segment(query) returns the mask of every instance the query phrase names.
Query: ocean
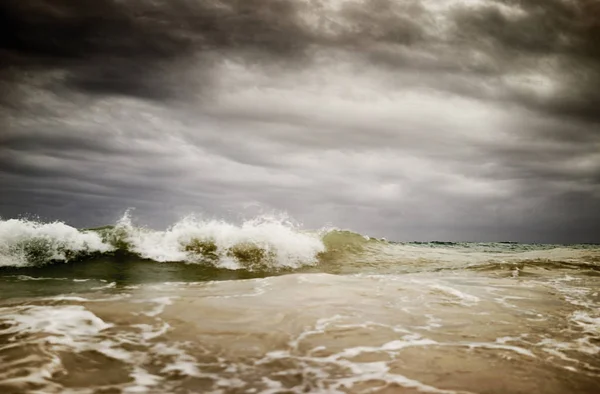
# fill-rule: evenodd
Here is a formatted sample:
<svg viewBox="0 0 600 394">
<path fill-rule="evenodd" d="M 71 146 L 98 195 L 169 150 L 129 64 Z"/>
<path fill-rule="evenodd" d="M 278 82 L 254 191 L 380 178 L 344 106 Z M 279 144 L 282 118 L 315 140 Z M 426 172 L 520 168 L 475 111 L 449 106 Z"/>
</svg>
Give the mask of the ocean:
<svg viewBox="0 0 600 394">
<path fill-rule="evenodd" d="M 600 246 L 491 243 L 393 242 L 333 228 L 309 231 L 287 220 L 265 217 L 238 223 L 187 217 L 162 232 L 134 226 L 127 215 L 114 225 L 93 229 L 77 229 L 62 223 L 20 219 L 0 220 L 0 393 L 499 393 L 600 393 Z"/>
</svg>

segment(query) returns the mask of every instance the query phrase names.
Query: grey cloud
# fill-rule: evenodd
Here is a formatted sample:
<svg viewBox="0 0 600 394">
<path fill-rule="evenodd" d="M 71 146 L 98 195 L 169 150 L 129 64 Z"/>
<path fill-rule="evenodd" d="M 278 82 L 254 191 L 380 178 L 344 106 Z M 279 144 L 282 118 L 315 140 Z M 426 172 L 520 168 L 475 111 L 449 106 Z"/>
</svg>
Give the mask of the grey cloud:
<svg viewBox="0 0 600 394">
<path fill-rule="evenodd" d="M 547 121 L 535 125 L 521 114 L 520 122 L 504 123 L 512 132 L 504 137 L 494 129 L 491 140 L 477 138 L 478 128 L 487 125 L 487 117 L 480 118 L 470 131 L 456 134 L 457 129 L 470 123 L 447 123 L 454 115 L 447 113 L 439 120 L 446 128 L 434 129 L 428 121 L 419 124 L 426 129 L 409 133 L 401 127 L 394 134 L 377 122 L 377 113 L 365 119 L 372 127 L 357 139 L 353 130 L 345 127 L 332 128 L 336 138 L 323 138 L 317 123 L 297 126 L 298 133 L 277 132 L 277 124 L 255 126 L 244 122 L 196 118 L 185 111 L 172 110 L 165 112 L 161 107 L 142 105 L 131 107 L 124 100 L 120 104 L 135 111 L 113 111 L 117 105 L 83 108 L 64 118 L 64 126 L 47 132 L 72 152 L 77 152 L 72 136 L 79 135 L 85 157 L 65 155 L 60 143 L 41 146 L 13 138 L 11 166 L 4 170 L 20 176 L 12 180 L 13 187 L 37 195 L 52 194 L 52 188 L 63 190 L 59 195 L 65 199 L 85 201 L 93 194 L 106 198 L 102 205 L 143 207 L 137 212 L 152 212 L 151 205 L 173 200 L 180 209 L 226 211 L 225 205 L 235 210 L 242 202 L 255 201 L 303 215 L 312 226 L 322 225 L 309 207 L 332 206 L 332 212 L 347 212 L 343 214 L 326 216 L 337 225 L 363 229 L 381 236 L 402 233 L 402 227 L 424 226 L 446 228 L 460 217 L 461 227 L 485 226 L 486 221 L 498 219 L 497 226 L 511 227 L 530 217 L 526 209 L 560 203 L 569 190 L 557 193 L 548 186 L 554 181 L 570 180 L 582 186 L 586 174 L 568 173 L 564 162 L 593 152 L 593 145 L 536 137 L 543 132 L 553 135 L 566 126 Z M 80 135 L 77 127 L 69 129 L 70 119 L 87 119 L 88 113 L 103 117 L 111 132 L 87 124 L 87 134 Z M 359 216 L 389 210 L 397 229 L 385 235 L 380 228 L 392 225 L 373 224 L 374 219 L 360 223 Z M 566 199 L 566 215 L 553 217 L 553 226 L 570 220 L 569 215 L 579 209 Z M 33 155 L 48 157 L 50 161 L 37 160 L 32 168 L 26 167 Z M 544 222 L 549 215 L 536 211 L 536 223 Z M 157 125 L 148 122 L 153 118 L 161 119 Z M 588 196 L 588 208 L 595 201 Z M 48 172 L 47 181 L 40 177 Z M 513 219 L 498 220 L 505 216 Z M 393 187 L 399 185 L 398 194 Z"/>
<path fill-rule="evenodd" d="M 236 217 L 258 206 L 262 210 L 285 210 L 312 228 L 329 224 L 394 239 L 509 240 L 561 242 L 599 241 L 600 170 L 598 120 L 599 97 L 594 88 L 600 76 L 597 22 L 589 18 L 591 3 L 580 1 L 493 1 L 470 7 L 416 1 L 402 2 L 385 1 L 346 2 L 336 9 L 333 2 L 291 2 L 279 0 L 173 1 L 168 3 L 99 1 L 85 6 L 75 1 L 6 1 L 0 7 L 0 50 L 5 59 L 0 68 L 0 128 L 0 216 L 9 217 L 27 213 L 62 219 L 81 227 L 111 223 L 129 206 L 137 206 L 136 215 L 148 224 L 161 227 L 190 212 L 203 212 L 216 217 Z"/>
<path fill-rule="evenodd" d="M 597 108 L 600 103 L 600 96 L 593 86 L 600 83 L 600 25 L 595 17 L 599 10 L 596 3 L 585 1 L 570 2 L 558 0 L 541 2 L 534 0 L 524 2 L 509 0 L 499 0 L 474 12 L 466 6 L 456 9 L 456 38 L 466 40 L 473 47 L 493 57 L 500 65 L 502 74 L 523 72 L 543 75 L 550 72 L 550 78 L 558 90 L 543 98 L 524 91 L 512 91 L 508 99 L 521 101 L 528 106 L 556 114 L 561 113 L 578 118 L 599 121 Z M 512 8 L 514 13 L 502 12 L 494 3 Z M 543 80 L 532 83 L 543 84 Z"/>
<path fill-rule="evenodd" d="M 109 0 L 101 0 L 85 5 L 73 0 L 50 1 L 43 0 L 8 1 L 0 5 L 0 24 L 3 33 L 0 39 L 0 48 L 8 59 L 3 68 L 12 66 L 29 68 L 50 67 L 67 70 L 66 85 L 89 93 L 108 94 L 120 94 L 159 99 L 178 94 L 168 86 L 166 75 L 173 77 L 172 63 L 190 56 L 199 51 L 209 52 L 229 49 L 248 48 L 267 54 L 288 56 L 307 43 L 304 33 L 296 26 L 294 19 L 294 3 L 280 0 L 218 1 L 191 1 L 181 0 L 165 3 L 139 0 L 125 3 Z"/>
<path fill-rule="evenodd" d="M 593 16 L 597 10 L 592 2 L 491 0 L 483 6 L 453 5 L 441 10 L 442 5 L 412 1 L 399 3 L 387 0 L 345 2 L 337 9 L 327 2 L 298 3 L 279 0 L 177 1 L 162 3 L 139 0 L 125 3 L 103 0 L 84 6 L 75 1 L 17 0 L 5 2 L 0 10 L 0 23 L 4 28 L 0 44 L 9 60 L 5 65 L 66 68 L 67 74 L 63 82 L 75 89 L 98 94 L 121 94 L 160 100 L 183 95 L 190 80 L 182 64 L 193 63 L 195 72 L 210 70 L 224 56 L 264 65 L 283 60 L 285 69 L 305 65 L 315 50 L 354 52 L 359 60 L 367 60 L 376 65 L 389 65 L 395 71 L 415 70 L 417 74 L 411 76 L 415 83 L 469 95 L 485 95 L 485 85 L 495 85 L 487 98 L 520 102 L 532 108 L 597 121 L 598 93 L 593 88 L 600 80 L 599 26 Z M 522 88 L 499 81 L 499 77 L 518 75 L 518 84 L 527 83 L 528 74 L 552 78 L 558 90 L 542 98 L 532 86 Z M 210 86 L 211 76 L 200 75 L 201 80 L 192 89 Z"/>
<path fill-rule="evenodd" d="M 0 142 L 5 150 L 20 152 L 34 151 L 41 152 L 49 151 L 55 154 L 72 155 L 79 153 L 83 155 L 87 152 L 95 152 L 109 155 L 112 154 L 125 154 L 127 150 L 108 139 L 91 138 L 92 136 L 81 133 L 60 134 L 54 133 L 36 131 L 29 131 L 21 129 L 19 133 L 0 135 Z"/>
</svg>

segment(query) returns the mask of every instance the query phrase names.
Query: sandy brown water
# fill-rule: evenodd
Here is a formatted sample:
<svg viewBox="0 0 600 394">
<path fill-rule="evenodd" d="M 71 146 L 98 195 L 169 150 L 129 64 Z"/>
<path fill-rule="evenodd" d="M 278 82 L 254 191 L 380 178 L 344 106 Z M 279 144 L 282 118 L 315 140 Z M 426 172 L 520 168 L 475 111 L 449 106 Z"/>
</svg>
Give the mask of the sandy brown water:
<svg viewBox="0 0 600 394">
<path fill-rule="evenodd" d="M 95 271 L 94 265 L 55 269 L 52 276 L 43 276 L 50 271 L 5 272 L 1 278 L 0 323 L 0 393 L 8 393 L 468 393 L 600 393 L 600 277 L 596 268 L 570 268 L 532 264 L 522 267 L 444 270 L 437 272 L 354 272 L 333 274 L 315 271 L 253 278 L 219 278 L 225 280 L 178 280 L 189 265 L 138 264 L 121 271 L 104 262 L 104 271 Z"/>
</svg>

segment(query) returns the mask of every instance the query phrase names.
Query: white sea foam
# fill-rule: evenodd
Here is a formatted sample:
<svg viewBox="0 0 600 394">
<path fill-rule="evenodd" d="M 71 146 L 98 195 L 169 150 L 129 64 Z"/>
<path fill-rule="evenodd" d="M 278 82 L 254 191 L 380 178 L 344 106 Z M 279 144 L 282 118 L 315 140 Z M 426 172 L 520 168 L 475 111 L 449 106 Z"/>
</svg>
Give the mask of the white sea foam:
<svg viewBox="0 0 600 394">
<path fill-rule="evenodd" d="M 448 295 L 452 297 L 459 304 L 467 306 L 471 306 L 476 304 L 481 300 L 475 296 L 461 291 L 455 288 L 438 284 L 429 286 L 433 289 Z"/>
<path fill-rule="evenodd" d="M 69 260 L 69 253 L 79 253 L 106 252 L 112 250 L 111 246 L 104 243 L 99 235 L 93 232 L 81 232 L 76 229 L 61 222 L 43 223 L 27 220 L 11 219 L 9 220 L 0 220 L 0 266 L 25 266 L 47 262 L 51 260 L 64 261 Z"/>
<path fill-rule="evenodd" d="M 143 314 L 150 317 L 154 317 L 160 315 L 164 310 L 166 306 L 171 305 L 172 305 L 172 299 L 169 297 L 158 297 L 160 298 L 156 298 L 146 301 L 155 304 L 155 306 L 151 311 L 143 312 Z"/>
<path fill-rule="evenodd" d="M 150 387 L 157 386 L 163 379 L 160 377 L 149 373 L 145 370 L 137 366 L 130 375 L 134 380 L 133 384 L 127 387 L 125 387 L 123 391 L 126 393 L 147 393 Z"/>
<path fill-rule="evenodd" d="M 56 342 L 74 343 L 74 338 L 85 336 L 93 336 L 106 329 L 112 326 L 106 323 L 82 306 L 74 305 L 65 305 L 63 306 L 46 307 L 40 306 L 26 306 L 19 308 L 14 307 L 0 308 L 0 320 L 9 325 L 9 328 L 0 331 L 0 334 L 11 334 L 16 333 L 23 334 L 40 332 L 54 335 L 51 337 Z"/>
<path fill-rule="evenodd" d="M 229 256 L 227 252 L 237 245 L 252 245 L 263 249 L 273 257 L 273 265 L 280 267 L 295 267 L 315 263 L 318 253 L 323 252 L 325 248 L 318 234 L 311 234 L 300 231 L 298 227 L 285 218 L 279 218 L 268 216 L 261 217 L 244 222 L 240 225 L 233 224 L 218 220 L 204 220 L 191 216 L 186 217 L 164 231 L 155 231 L 132 226 L 130 215 L 126 215 L 118 222 L 117 227 L 125 230 L 131 251 L 138 254 L 142 257 L 161 262 L 174 261 L 201 262 L 203 257 L 185 250 L 185 246 L 196 240 L 204 242 L 211 242 L 217 247 L 218 263 L 219 267 L 234 269 L 240 268 L 239 262 L 233 257 Z"/>
<path fill-rule="evenodd" d="M 71 279 L 67 278 L 62 278 L 42 277 L 33 277 L 25 275 L 17 275 L 15 276 L 5 276 L 8 277 L 12 277 L 17 279 L 21 281 L 52 281 L 50 280 L 67 281 Z"/>
<path fill-rule="evenodd" d="M 81 231 L 60 222 L 43 223 L 32 220 L 13 219 L 0 221 L 0 266 L 19 266 L 38 265 L 54 261 L 66 261 L 82 254 L 98 252 L 102 253 L 122 249 L 159 262 L 184 261 L 190 263 L 210 263 L 219 267 L 232 269 L 249 268 L 293 268 L 316 263 L 322 252 L 333 252 L 326 255 L 328 259 L 340 257 L 334 254 L 341 251 L 360 254 L 359 261 L 390 262 L 395 269 L 400 266 L 422 270 L 424 261 L 448 266 L 484 267 L 491 262 L 502 269 L 509 268 L 515 273 L 527 272 L 513 265 L 525 261 L 534 267 L 537 261 L 584 264 L 588 259 L 594 261 L 598 256 L 598 250 L 593 248 L 541 247 L 537 249 L 530 247 L 508 248 L 501 245 L 455 244 L 445 246 L 395 243 L 382 240 L 331 227 L 311 232 L 301 230 L 299 226 L 285 216 L 262 216 L 240 223 L 230 223 L 223 220 L 205 219 L 192 215 L 184 218 L 163 231 L 137 227 L 133 223 L 128 211 L 115 225 L 87 231 Z M 356 260 L 344 253 L 343 257 L 350 261 Z M 596 262 L 589 262 L 589 266 L 595 266 Z"/>
<path fill-rule="evenodd" d="M 574 322 L 583 329 L 584 332 L 594 334 L 600 336 L 600 317 L 596 317 L 592 316 L 588 313 L 583 311 L 577 311 L 572 314 L 571 319 Z"/>
<path fill-rule="evenodd" d="M 117 223 L 115 227 L 94 231 L 80 231 L 61 222 L 44 223 L 30 220 L 13 219 L 0 221 L 0 266 L 28 266 L 44 264 L 53 261 L 67 261 L 71 258 L 83 254 L 97 252 L 101 253 L 113 251 L 118 247 L 126 246 L 128 251 L 158 262 L 185 261 L 191 263 L 206 263 L 206 256 L 185 248 L 195 241 L 207 242 L 216 247 L 214 264 L 222 268 L 239 269 L 243 265 L 231 251 L 239 246 L 254 248 L 266 257 L 260 263 L 272 268 L 285 267 L 292 268 L 316 263 L 318 254 L 326 250 L 319 232 L 310 233 L 301 231 L 298 226 L 286 217 L 264 216 L 236 224 L 220 220 L 204 220 L 190 215 L 163 231 L 134 227 L 128 211 Z"/>
<path fill-rule="evenodd" d="M 0 323 L 4 328 L 0 331 L 0 335 L 9 335 L 9 345 L 3 346 L 0 350 L 9 352 L 11 348 L 32 347 L 39 347 L 44 349 L 40 354 L 36 354 L 32 357 L 26 353 L 17 361 L 22 367 L 18 369 L 12 368 L 0 377 L 0 384 L 18 387 L 33 383 L 44 385 L 46 392 L 60 392 L 58 385 L 52 382 L 52 376 L 65 368 L 57 351 L 69 351 L 80 352 L 90 350 L 95 350 L 110 356 L 119 350 L 115 348 L 116 342 L 105 340 L 98 343 L 98 338 L 113 325 L 105 322 L 90 311 L 81 306 L 73 305 L 51 306 L 26 306 L 4 307 L 0 309 Z M 19 371 L 17 375 L 12 372 Z M 22 353 L 21 349 L 16 353 Z"/>
<path fill-rule="evenodd" d="M 218 380 L 218 375 L 204 373 L 199 370 L 197 359 L 185 352 L 180 343 L 155 343 L 150 347 L 152 340 L 168 332 L 170 325 L 162 320 L 154 321 L 153 325 L 147 324 L 134 324 L 129 327 L 137 328 L 139 332 L 125 332 L 116 334 L 108 332 L 114 325 L 106 322 L 81 305 L 54 305 L 50 306 L 32 305 L 25 305 L 0 308 L 0 335 L 11 337 L 8 344 L 0 348 L 4 352 L 25 346 L 35 346 L 40 348 L 40 355 L 24 353 L 23 357 L 9 363 L 4 363 L 0 371 L 0 384 L 21 387 L 25 385 L 35 383 L 44 387 L 44 392 L 96 392 L 92 390 L 68 390 L 53 381 L 53 375 L 66 369 L 62 363 L 60 353 L 94 351 L 126 364 L 132 368 L 129 374 L 133 381 L 117 385 L 124 391 L 132 393 L 152 391 L 157 385 L 163 384 L 164 376 L 158 376 L 146 370 L 145 364 L 156 357 L 166 357 L 168 361 L 161 371 L 162 374 L 176 374 Z M 143 351 L 129 350 L 122 345 L 126 343 L 145 348 Z M 17 376 L 13 371 L 19 371 Z"/>
<path fill-rule="evenodd" d="M 168 357 L 172 360 L 160 371 L 167 374 L 176 373 L 188 376 L 197 377 L 204 377 L 214 379 L 218 378 L 216 375 L 208 374 L 201 372 L 198 367 L 198 361 L 182 349 L 176 344 L 157 343 L 152 349 L 151 351 L 153 355 L 159 355 Z"/>
<path fill-rule="evenodd" d="M 446 390 L 425 384 L 417 380 L 408 378 L 399 374 L 391 373 L 389 367 L 385 362 L 353 363 L 347 360 L 337 360 L 338 365 L 345 367 L 351 370 L 354 376 L 340 379 L 331 386 L 337 389 L 335 393 L 342 393 L 347 392 L 339 389 L 350 387 L 357 383 L 379 380 L 385 382 L 384 387 L 388 387 L 393 384 L 409 389 L 415 389 L 421 392 L 440 394 L 467 394 L 467 391 L 462 391 Z M 375 392 L 374 389 L 369 392 Z"/>
<path fill-rule="evenodd" d="M 171 327 L 168 323 L 164 322 L 163 321 L 162 326 L 158 327 L 158 328 L 148 324 L 142 324 L 132 325 L 132 327 L 140 328 L 142 338 L 147 341 L 161 336 L 167 332 Z"/>
<path fill-rule="evenodd" d="M 116 286 L 116 282 L 112 282 L 101 286 L 93 287 L 92 286 L 91 290 L 104 290 L 117 287 Z"/>
<path fill-rule="evenodd" d="M 329 326 L 340 327 L 339 321 L 345 319 L 340 314 L 332 317 L 318 320 L 313 328 L 306 330 L 291 342 L 289 350 L 279 350 L 268 352 L 263 359 L 257 361 L 256 365 L 267 364 L 275 360 L 294 360 L 302 364 L 303 374 L 311 375 L 316 378 L 314 392 L 344 393 L 358 384 L 363 384 L 367 382 L 382 382 L 378 389 L 395 385 L 409 389 L 415 389 L 421 392 L 447 394 L 468 393 L 464 391 L 444 390 L 421 382 L 393 372 L 386 361 L 362 362 L 355 359 L 358 355 L 365 353 L 384 353 L 393 354 L 410 347 L 417 347 L 457 345 L 441 343 L 413 334 L 403 335 L 400 339 L 387 342 L 379 346 L 361 346 L 346 348 L 336 353 L 320 356 L 314 354 L 318 348 L 313 349 L 303 355 L 298 352 L 298 344 L 311 336 L 325 332 Z M 332 379 L 329 370 L 337 368 L 350 371 L 352 376 L 340 377 Z M 263 392 L 280 392 L 279 382 L 271 380 L 267 381 L 263 380 L 267 387 Z M 293 392 L 302 392 L 303 387 L 297 386 L 289 391 Z M 374 388 L 365 392 L 374 392 L 378 390 Z M 509 345 L 501 348 L 512 348 Z M 347 327 L 346 323 L 342 327 Z"/>
</svg>

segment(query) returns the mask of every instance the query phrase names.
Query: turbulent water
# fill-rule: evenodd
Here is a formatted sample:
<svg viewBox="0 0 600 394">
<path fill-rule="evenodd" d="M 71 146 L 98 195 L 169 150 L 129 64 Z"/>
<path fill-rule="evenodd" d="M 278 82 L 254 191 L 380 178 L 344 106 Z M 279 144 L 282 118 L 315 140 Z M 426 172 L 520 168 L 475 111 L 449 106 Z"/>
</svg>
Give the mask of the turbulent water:
<svg viewBox="0 0 600 394">
<path fill-rule="evenodd" d="M 115 225 L 81 231 L 60 222 L 46 223 L 24 220 L 0 220 L 0 393 L 239 393 L 600 393 L 600 245 L 530 245 L 511 243 L 394 243 L 332 228 L 309 232 L 284 219 L 260 218 L 239 224 L 188 217 L 162 232 L 133 226 L 128 214 Z"/>
</svg>

